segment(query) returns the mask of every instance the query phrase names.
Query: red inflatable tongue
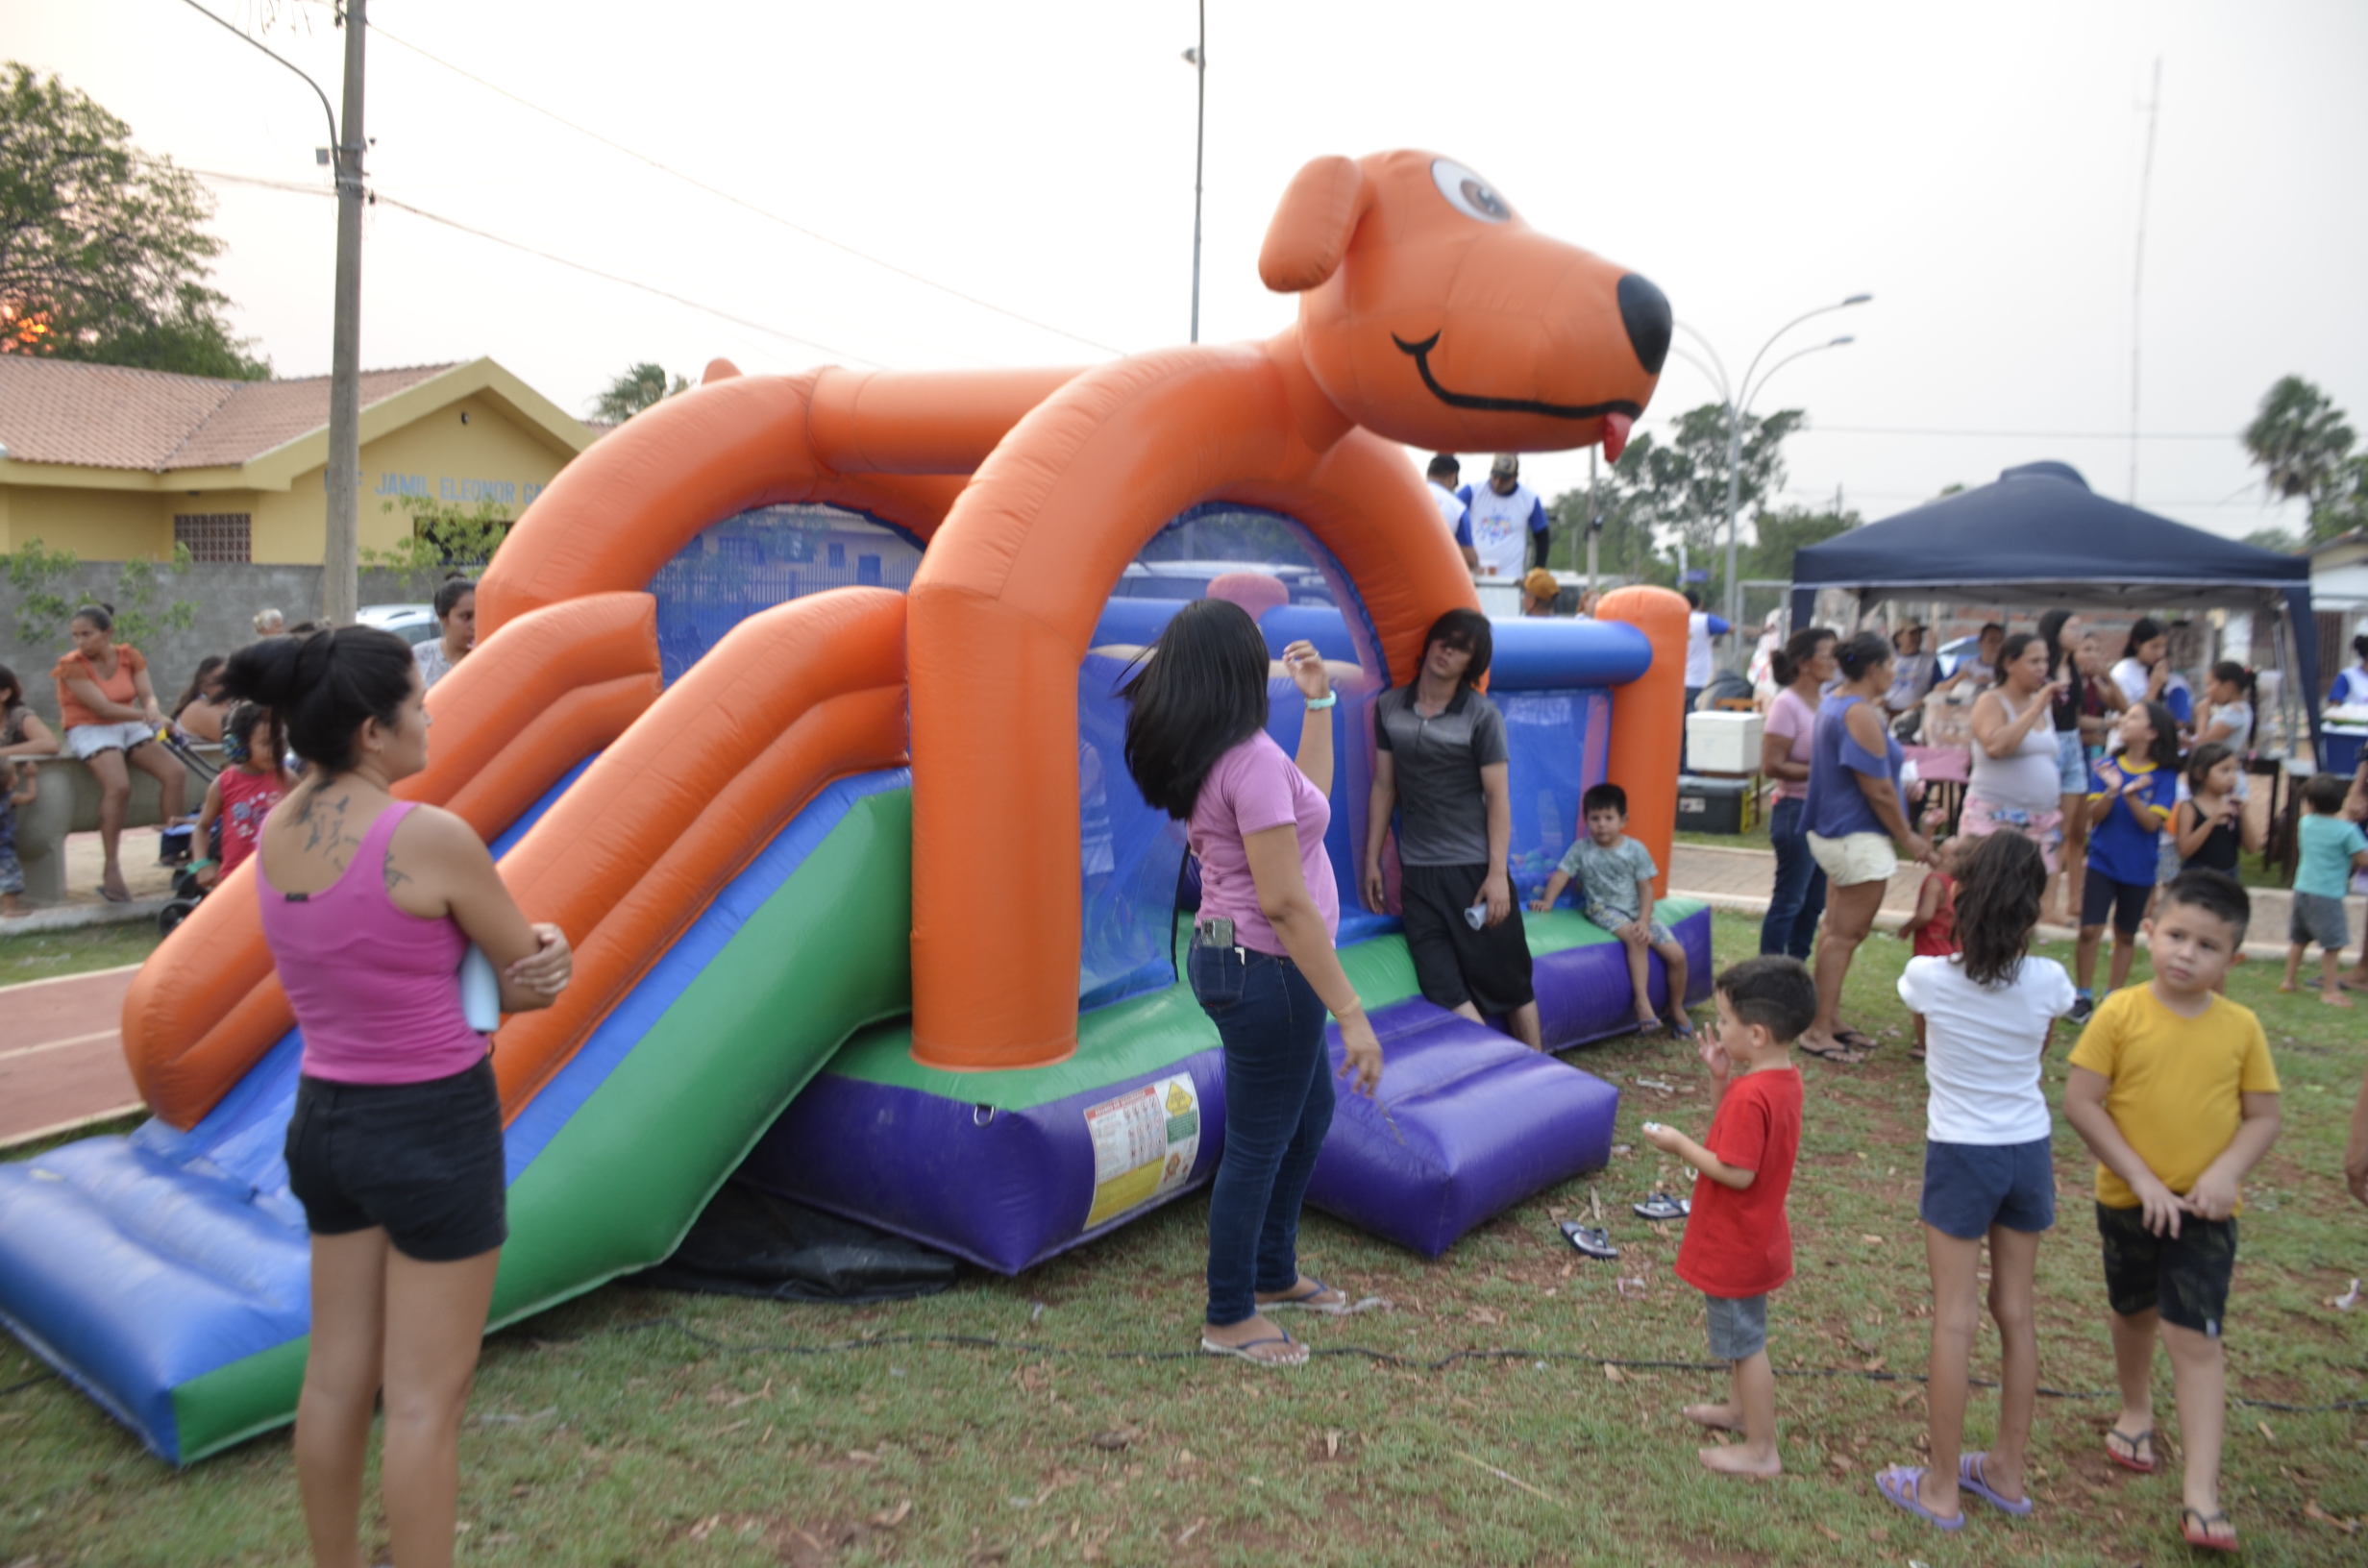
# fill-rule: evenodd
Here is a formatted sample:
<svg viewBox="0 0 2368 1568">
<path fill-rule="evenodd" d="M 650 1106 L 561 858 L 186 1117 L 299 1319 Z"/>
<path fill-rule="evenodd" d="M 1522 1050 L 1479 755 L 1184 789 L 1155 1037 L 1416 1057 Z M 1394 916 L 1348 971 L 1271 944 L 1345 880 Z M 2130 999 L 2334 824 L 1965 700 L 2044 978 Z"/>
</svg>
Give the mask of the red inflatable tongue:
<svg viewBox="0 0 2368 1568">
<path fill-rule="evenodd" d="M 1615 411 L 1602 415 L 1601 448 L 1606 461 L 1616 463 L 1625 448 L 1633 426 L 1633 416 Z"/>
</svg>

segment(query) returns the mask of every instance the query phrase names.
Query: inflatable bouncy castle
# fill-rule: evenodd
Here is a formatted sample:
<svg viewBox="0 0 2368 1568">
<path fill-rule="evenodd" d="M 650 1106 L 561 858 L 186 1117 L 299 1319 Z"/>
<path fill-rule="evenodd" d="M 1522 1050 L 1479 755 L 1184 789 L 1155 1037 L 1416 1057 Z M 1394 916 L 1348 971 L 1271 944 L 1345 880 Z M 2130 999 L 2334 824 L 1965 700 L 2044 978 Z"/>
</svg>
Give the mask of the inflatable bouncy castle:
<svg viewBox="0 0 2368 1568">
<path fill-rule="evenodd" d="M 1155 352 L 1087 370 L 742 376 L 719 361 L 699 388 L 635 418 L 572 464 L 523 517 L 480 586 L 478 650 L 432 692 L 432 766 L 398 792 L 456 811 L 485 836 L 522 907 L 571 933 L 577 978 L 555 1008 L 506 1021 L 493 1053 L 506 1113 L 510 1228 L 491 1316 L 498 1327 L 665 1257 L 729 1175 L 1009 1272 L 1088 1240 L 1207 1182 L 1224 1142 L 1221 1053 L 1175 962 L 1196 885 L 1178 826 L 1145 805 L 1123 768 L 1119 676 L 1184 601 L 1217 594 L 1248 607 L 1275 649 L 1306 637 L 1331 661 L 1338 702 L 1332 854 L 1343 895 L 1342 953 L 1386 1048 L 1379 1096 L 1344 1098 L 1310 1201 L 1431 1256 L 1491 1213 L 1607 1158 L 1616 1092 L 1581 1069 L 1422 1002 L 1392 910 L 1358 907 L 1377 694 L 1414 674 L 1428 625 L 1474 591 L 1401 442 L 1459 451 L 1619 447 L 1653 391 L 1672 330 L 1668 304 L 1645 279 L 1530 230 L 1488 183 L 1445 158 L 1404 152 L 1311 162 L 1285 193 L 1259 259 L 1268 285 L 1300 297 L 1296 323 L 1268 343 Z M 0 1320 L 170 1460 L 186 1462 L 291 1418 L 307 1349 L 308 1240 L 281 1156 L 302 1046 L 242 868 L 145 965 L 126 1003 L 125 1045 L 154 1118 L 129 1137 L 92 1139 L 0 1168 Z M 1686 607 L 1673 594 L 1630 588 L 1606 599 L 1601 621 L 1500 623 L 1489 689 L 1509 722 L 1517 892 L 1531 897 L 1577 831 L 1580 792 L 1607 776 L 1629 786 L 1633 832 L 1665 868 L 1673 815 Z M 1558 1048 L 1629 1028 L 1634 1011 L 1620 944 L 1570 910 L 1528 917 L 1545 1038 Z M 1710 973 L 1707 911 L 1664 901 L 1702 995 Z M 1271 724 L 1295 736 L 1303 710 L 1276 665 Z"/>
</svg>

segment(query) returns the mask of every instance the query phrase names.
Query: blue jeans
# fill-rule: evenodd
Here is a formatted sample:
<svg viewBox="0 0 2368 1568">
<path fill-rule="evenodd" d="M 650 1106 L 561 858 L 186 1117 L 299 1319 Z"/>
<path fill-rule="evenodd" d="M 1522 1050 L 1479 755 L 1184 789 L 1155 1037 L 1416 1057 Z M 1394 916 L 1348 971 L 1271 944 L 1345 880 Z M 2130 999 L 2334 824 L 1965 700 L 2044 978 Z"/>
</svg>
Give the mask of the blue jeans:
<svg viewBox="0 0 2368 1568">
<path fill-rule="evenodd" d="M 1826 901 L 1826 876 L 1810 852 L 1805 823 L 1806 801 L 1787 798 L 1776 801 L 1769 812 L 1769 834 L 1777 861 L 1769 907 L 1764 921 L 1760 950 L 1763 955 L 1785 954 L 1805 961 L 1810 957 L 1814 934 Z"/>
<path fill-rule="evenodd" d="M 1288 1290 L 1298 1279 L 1295 1241 L 1302 1200 L 1333 1115 L 1334 1094 L 1324 1041 L 1326 1011 L 1293 961 L 1252 950 L 1196 945 L 1189 954 L 1188 972 L 1196 994 L 1221 1034 L 1225 1063 L 1225 1142 L 1211 1197 L 1207 1321 L 1213 1328 L 1241 1323 L 1256 1313 L 1255 1292 Z"/>
</svg>

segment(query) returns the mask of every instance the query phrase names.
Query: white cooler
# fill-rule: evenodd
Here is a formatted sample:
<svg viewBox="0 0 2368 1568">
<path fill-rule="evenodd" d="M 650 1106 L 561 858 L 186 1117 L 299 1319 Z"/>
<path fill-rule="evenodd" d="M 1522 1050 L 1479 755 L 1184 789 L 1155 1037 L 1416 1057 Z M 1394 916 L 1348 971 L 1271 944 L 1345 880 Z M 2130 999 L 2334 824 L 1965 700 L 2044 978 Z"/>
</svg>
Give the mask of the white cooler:
<svg viewBox="0 0 2368 1568">
<path fill-rule="evenodd" d="M 1694 772 L 1749 774 L 1760 771 L 1764 718 L 1756 712 L 1715 711 L 1687 714 L 1688 768 Z"/>
</svg>

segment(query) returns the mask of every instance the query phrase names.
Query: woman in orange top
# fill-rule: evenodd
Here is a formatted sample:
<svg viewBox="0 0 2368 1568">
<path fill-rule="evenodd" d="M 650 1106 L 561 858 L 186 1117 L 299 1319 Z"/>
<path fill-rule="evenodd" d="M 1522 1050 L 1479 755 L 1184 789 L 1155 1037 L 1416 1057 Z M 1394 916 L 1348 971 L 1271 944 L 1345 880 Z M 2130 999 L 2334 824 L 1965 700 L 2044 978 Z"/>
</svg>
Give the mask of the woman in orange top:
<svg viewBox="0 0 2368 1568">
<path fill-rule="evenodd" d="M 161 819 L 169 822 L 183 815 L 185 771 L 156 739 L 163 721 L 143 656 L 135 648 L 114 644 L 112 607 L 87 603 L 75 612 L 69 629 L 76 647 L 53 668 L 67 748 L 86 762 L 102 787 L 100 828 L 105 860 L 100 894 L 111 902 L 128 902 L 131 896 L 119 866 L 118 845 L 130 791 L 128 765 L 151 773 L 160 783 Z"/>
</svg>

